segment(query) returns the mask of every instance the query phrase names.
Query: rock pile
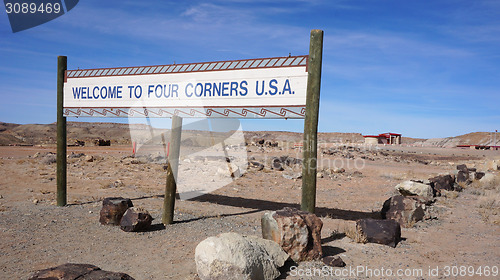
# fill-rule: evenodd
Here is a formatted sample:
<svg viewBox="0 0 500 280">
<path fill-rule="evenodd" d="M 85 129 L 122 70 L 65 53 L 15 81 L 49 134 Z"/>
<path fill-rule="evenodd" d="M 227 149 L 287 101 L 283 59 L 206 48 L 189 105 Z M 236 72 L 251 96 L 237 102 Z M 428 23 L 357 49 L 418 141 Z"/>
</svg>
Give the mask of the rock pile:
<svg viewBox="0 0 500 280">
<path fill-rule="evenodd" d="M 431 218 L 427 211 L 428 207 L 435 201 L 434 197 L 443 195 L 448 191 L 460 191 L 468 185 L 484 177 L 486 173 L 477 171 L 475 168 L 468 168 L 465 164 L 457 165 L 456 174 L 448 174 L 435 176 L 424 181 L 405 181 L 397 185 L 395 188 L 400 194 L 387 199 L 384 203 L 381 213 L 384 219 L 391 219 L 396 221 L 403 227 L 411 227 L 417 222 L 427 218 Z"/>
<path fill-rule="evenodd" d="M 104 225 L 119 225 L 122 230 L 126 232 L 130 232 L 145 231 L 149 229 L 153 220 L 150 214 L 145 210 L 141 208 L 133 207 L 133 203 L 130 199 L 121 197 L 111 197 L 103 199 L 103 205 L 100 212 L 100 223 Z"/>
</svg>

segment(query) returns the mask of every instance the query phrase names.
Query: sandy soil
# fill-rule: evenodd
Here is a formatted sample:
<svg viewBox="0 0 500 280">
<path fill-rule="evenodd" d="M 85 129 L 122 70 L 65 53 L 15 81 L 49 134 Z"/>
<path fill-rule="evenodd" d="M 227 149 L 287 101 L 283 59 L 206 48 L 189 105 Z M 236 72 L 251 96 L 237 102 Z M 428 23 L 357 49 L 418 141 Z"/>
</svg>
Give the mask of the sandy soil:
<svg viewBox="0 0 500 280">
<path fill-rule="evenodd" d="M 181 161 L 180 173 L 196 178 L 201 182 L 223 182 L 222 186 L 211 193 L 188 200 L 177 200 L 174 225 L 161 226 L 161 211 L 165 181 L 164 165 L 160 161 L 132 160 L 130 146 L 69 148 L 68 153 L 92 155 L 94 161 L 88 162 L 85 156 L 68 158 L 68 207 L 55 207 L 55 163 L 49 164 L 44 156 L 55 149 L 35 147 L 0 147 L 0 169 L 3 175 L 0 184 L 0 279 L 27 279 L 32 272 L 68 262 L 94 264 L 105 270 L 124 272 L 137 279 L 197 279 L 194 258 L 194 249 L 198 243 L 207 237 L 230 231 L 248 235 L 261 235 L 260 218 L 264 212 L 289 207 L 300 207 L 301 180 L 284 179 L 282 172 L 265 169 L 261 171 L 250 170 L 234 181 L 220 172 L 209 169 L 211 162 Z M 399 269 L 421 269 L 422 274 L 405 277 L 370 276 L 365 273 L 349 274 L 345 279 L 454 279 L 444 276 L 446 266 L 469 266 L 474 268 L 500 266 L 500 219 L 498 193 L 491 190 L 468 189 L 449 197 L 440 197 L 432 208 L 433 219 L 417 223 L 413 228 L 402 230 L 403 241 L 395 248 L 374 244 L 357 244 L 345 235 L 358 218 L 377 217 L 384 201 L 394 193 L 394 186 L 405 179 L 425 179 L 441 173 L 453 173 L 457 164 L 463 163 L 481 170 L 486 160 L 500 157 L 500 151 L 476 151 L 453 149 L 407 147 L 384 147 L 356 150 L 357 146 L 352 149 L 338 148 L 341 152 L 331 155 L 322 155 L 320 165 L 326 167 L 343 167 L 347 171 L 333 178 L 318 178 L 316 214 L 325 222 L 322 232 L 324 255 L 338 255 L 347 263 L 346 269 L 391 269 L 394 273 Z M 102 198 L 120 196 L 131 198 L 134 204 L 149 210 L 155 219 L 151 231 L 139 233 L 125 233 L 117 227 L 99 225 L 98 221 Z M 298 271 L 292 263 L 283 269 L 282 279 L 339 279 L 328 275 L 308 277 L 299 275 L 325 269 L 321 262 L 300 263 Z M 301 156 L 297 150 L 263 149 L 249 146 L 248 156 L 262 162 L 274 155 Z M 500 279 L 475 275 L 459 279 Z M 439 276 L 429 276 L 429 269 L 439 269 Z M 180 190 L 189 190 L 187 178 Z"/>
</svg>

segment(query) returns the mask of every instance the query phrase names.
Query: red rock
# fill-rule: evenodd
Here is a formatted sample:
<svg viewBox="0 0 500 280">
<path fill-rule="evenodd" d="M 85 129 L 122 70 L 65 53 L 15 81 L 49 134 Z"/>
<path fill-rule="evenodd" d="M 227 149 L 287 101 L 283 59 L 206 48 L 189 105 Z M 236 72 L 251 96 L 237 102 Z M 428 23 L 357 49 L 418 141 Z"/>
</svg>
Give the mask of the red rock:
<svg viewBox="0 0 500 280">
<path fill-rule="evenodd" d="M 311 213 L 291 208 L 286 208 L 273 212 L 269 212 L 263 215 L 262 220 L 262 232 L 263 238 L 272 240 L 279 244 L 290 256 L 295 262 L 311 260 L 318 260 L 322 257 L 321 238 L 321 231 L 323 224 L 321 220 L 315 215 Z"/>
<path fill-rule="evenodd" d="M 392 247 L 396 247 L 397 243 L 401 240 L 401 231 L 400 224 L 394 220 L 385 220 L 365 219 L 361 219 L 356 222 L 356 233 L 358 237 L 358 242 L 365 242 L 387 245 Z"/>
<path fill-rule="evenodd" d="M 128 232 L 133 232 L 144 231 L 150 228 L 152 222 L 152 218 L 150 214 L 145 209 L 134 207 L 132 207 L 127 209 L 120 222 L 120 227 L 123 231 Z"/>
<path fill-rule="evenodd" d="M 122 217 L 125 212 L 129 207 L 133 207 L 132 201 L 130 199 L 121 197 L 111 197 L 103 199 L 103 204 L 102 208 L 100 212 L 100 223 L 104 225 L 120 225 L 120 221 Z"/>
<path fill-rule="evenodd" d="M 396 221 L 403 227 L 412 227 L 414 223 L 423 220 L 425 215 L 425 204 L 418 200 L 418 197 L 407 197 L 400 195 L 392 197 L 385 201 L 381 213 L 383 219 L 391 219 Z"/>
</svg>

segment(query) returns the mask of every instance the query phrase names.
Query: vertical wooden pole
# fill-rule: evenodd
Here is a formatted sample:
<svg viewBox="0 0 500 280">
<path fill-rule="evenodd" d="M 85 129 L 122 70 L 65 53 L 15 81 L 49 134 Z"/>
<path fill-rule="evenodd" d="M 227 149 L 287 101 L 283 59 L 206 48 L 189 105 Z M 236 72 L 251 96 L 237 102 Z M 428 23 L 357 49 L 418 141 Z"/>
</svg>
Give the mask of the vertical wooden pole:
<svg viewBox="0 0 500 280">
<path fill-rule="evenodd" d="M 319 112 L 320 89 L 321 81 L 322 56 L 323 42 L 323 30 L 312 30 L 310 37 L 310 48 L 308 62 L 308 78 L 307 85 L 306 112 L 304 124 L 303 168 L 302 183 L 302 194 L 301 209 L 311 213 L 315 213 L 316 195 L 316 183 L 317 161 L 317 136 Z"/>
<path fill-rule="evenodd" d="M 57 85 L 57 156 L 56 160 L 57 166 L 56 177 L 57 175 L 57 206 L 65 206 L 67 203 L 67 161 L 66 163 L 67 144 L 66 117 L 63 116 L 63 103 L 64 97 L 63 93 L 65 73 L 67 66 L 67 56 L 58 56 Z"/>
<path fill-rule="evenodd" d="M 162 223 L 166 225 L 174 223 L 173 222 L 176 191 L 176 180 L 178 172 L 178 165 L 180 153 L 180 149 L 182 126 L 182 118 L 177 116 L 173 116 L 172 120 L 171 137 L 171 144 L 169 148 L 169 152 L 167 170 L 167 176 L 165 194 L 163 208 Z"/>
</svg>

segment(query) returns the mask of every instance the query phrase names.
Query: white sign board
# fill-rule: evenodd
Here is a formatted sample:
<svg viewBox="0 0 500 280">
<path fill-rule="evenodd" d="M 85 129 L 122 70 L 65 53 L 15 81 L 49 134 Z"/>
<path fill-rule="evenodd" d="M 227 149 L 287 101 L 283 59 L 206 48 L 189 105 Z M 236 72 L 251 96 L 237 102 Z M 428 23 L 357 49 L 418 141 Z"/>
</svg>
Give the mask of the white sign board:
<svg viewBox="0 0 500 280">
<path fill-rule="evenodd" d="M 82 117 L 169 117 L 176 115 L 181 117 L 250 118 L 304 118 L 305 114 L 307 77 L 307 56 L 292 56 L 285 57 L 170 65 L 100 69 L 67 70 L 64 87 L 64 115 Z"/>
</svg>

